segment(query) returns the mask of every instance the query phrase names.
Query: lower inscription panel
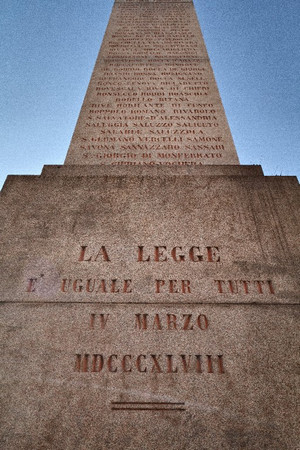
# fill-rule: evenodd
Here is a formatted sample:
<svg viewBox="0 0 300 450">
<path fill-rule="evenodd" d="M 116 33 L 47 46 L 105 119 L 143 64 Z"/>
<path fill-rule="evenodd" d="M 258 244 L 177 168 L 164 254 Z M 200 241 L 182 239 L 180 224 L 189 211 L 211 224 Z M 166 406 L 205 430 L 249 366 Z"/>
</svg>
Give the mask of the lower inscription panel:
<svg viewBox="0 0 300 450">
<path fill-rule="evenodd" d="M 286 438 L 280 433 L 284 426 L 294 428 L 291 417 L 295 417 L 296 402 L 291 374 L 296 372 L 297 349 L 293 338 L 296 327 L 295 306 L 231 305 L 158 306 L 67 304 L 34 304 L 3 305 L 2 337 L 7 346 L 5 363 L 1 366 L 4 374 L 4 437 L 10 435 L 6 448 L 25 448 L 29 441 L 33 448 L 121 449 L 126 448 L 137 449 L 144 438 L 159 448 L 218 448 L 237 448 L 244 441 L 247 448 L 257 448 L 258 443 L 273 448 L 296 448 L 290 439 L 290 447 L 285 447 Z M 126 428 L 126 445 L 123 439 Z"/>
<path fill-rule="evenodd" d="M 182 172 L 124 176 L 108 170 L 108 174 L 77 176 L 61 168 L 53 168 L 51 174 L 38 177 L 10 177 L 1 193 L 1 278 L 1 350 L 2 410 L 1 449 L 115 450 L 216 449 L 296 449 L 298 445 L 296 430 L 297 405 L 296 380 L 297 345 L 296 332 L 297 284 L 297 234 L 295 210 L 289 205 L 295 203 L 299 184 L 287 177 L 263 177 L 254 169 L 239 167 L 217 168 L 199 168 L 197 175 L 187 177 Z"/>
</svg>

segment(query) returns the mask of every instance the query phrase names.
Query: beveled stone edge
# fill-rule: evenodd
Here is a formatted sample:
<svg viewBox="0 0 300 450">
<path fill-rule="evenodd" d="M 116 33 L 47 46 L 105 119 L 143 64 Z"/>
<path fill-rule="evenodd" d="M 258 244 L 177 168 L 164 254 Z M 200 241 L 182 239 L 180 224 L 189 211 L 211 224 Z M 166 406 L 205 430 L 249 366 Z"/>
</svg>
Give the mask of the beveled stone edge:
<svg viewBox="0 0 300 450">
<path fill-rule="evenodd" d="M 181 166 L 162 166 L 158 165 L 144 166 L 129 166 L 95 165 L 71 165 L 45 165 L 41 173 L 41 177 L 56 176 L 130 176 L 150 176 L 154 177 L 167 176 L 191 176 L 195 177 L 202 176 L 232 176 L 263 177 L 264 175 L 261 165 L 225 165 Z"/>
<path fill-rule="evenodd" d="M 54 179 L 58 179 L 61 181 L 74 178 L 79 179 L 102 179 L 117 178 L 140 179 L 144 178 L 155 179 L 176 178 L 185 182 L 188 180 L 206 178 L 221 178 L 242 179 L 252 183 L 265 183 L 288 184 L 289 188 L 299 188 L 299 182 L 297 176 L 285 175 L 265 176 L 260 165 L 214 165 L 192 166 L 137 166 L 85 165 L 44 165 L 40 175 L 8 175 L 0 192 L 0 196 L 7 194 L 12 186 L 22 183 L 24 187 L 28 184 Z"/>
</svg>

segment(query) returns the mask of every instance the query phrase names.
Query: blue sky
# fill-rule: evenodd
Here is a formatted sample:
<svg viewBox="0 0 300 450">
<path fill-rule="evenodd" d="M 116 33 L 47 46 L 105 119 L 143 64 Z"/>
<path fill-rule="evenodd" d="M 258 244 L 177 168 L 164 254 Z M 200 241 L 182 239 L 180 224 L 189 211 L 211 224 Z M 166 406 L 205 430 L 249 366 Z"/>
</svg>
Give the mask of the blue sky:
<svg viewBox="0 0 300 450">
<path fill-rule="evenodd" d="M 0 88 L 1 92 L 0 119 L 0 187 L 8 174 L 39 174 L 44 164 L 62 164 L 64 160 L 114 0 L 2 0 L 0 24 L 1 54 Z M 300 29 L 299 25 L 300 5 L 299 0 L 194 0 L 195 5 L 229 123 L 240 159 L 242 164 L 261 164 L 266 175 L 300 175 Z"/>
</svg>

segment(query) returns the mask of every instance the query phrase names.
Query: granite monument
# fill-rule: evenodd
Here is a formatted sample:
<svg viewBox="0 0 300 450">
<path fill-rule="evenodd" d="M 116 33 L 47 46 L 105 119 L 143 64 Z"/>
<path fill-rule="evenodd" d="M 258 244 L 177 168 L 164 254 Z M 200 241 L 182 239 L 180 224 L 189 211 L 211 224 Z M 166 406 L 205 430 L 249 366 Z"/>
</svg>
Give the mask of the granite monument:
<svg viewBox="0 0 300 450">
<path fill-rule="evenodd" d="M 1 193 L 1 327 L 2 341 L 1 448 L 6 450 L 25 449 L 103 450 L 134 449 L 250 449 L 295 450 L 300 447 L 297 432 L 298 393 L 297 371 L 297 325 L 299 298 L 299 187 L 296 177 L 264 177 L 261 167 L 240 165 L 191 0 L 116 0 L 64 165 L 45 166 L 40 176 L 9 176 Z"/>
</svg>

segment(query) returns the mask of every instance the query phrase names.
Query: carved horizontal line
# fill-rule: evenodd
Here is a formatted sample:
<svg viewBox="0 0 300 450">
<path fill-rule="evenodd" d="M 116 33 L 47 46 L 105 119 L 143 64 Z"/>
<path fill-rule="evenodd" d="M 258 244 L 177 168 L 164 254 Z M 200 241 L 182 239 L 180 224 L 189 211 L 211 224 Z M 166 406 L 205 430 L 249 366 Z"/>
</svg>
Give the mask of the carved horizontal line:
<svg viewBox="0 0 300 450">
<path fill-rule="evenodd" d="M 145 401 L 140 402 L 136 401 L 126 401 L 128 402 L 123 401 L 117 402 L 119 401 L 112 401 L 111 404 L 116 405 L 169 405 L 171 406 L 175 405 L 179 406 L 182 405 L 182 406 L 186 404 L 183 402 L 149 402 Z"/>
<path fill-rule="evenodd" d="M 99 305 L 103 306 L 124 305 L 144 306 L 144 305 L 181 306 L 215 305 L 215 306 L 219 305 L 228 306 L 233 305 L 237 306 L 241 305 L 258 306 L 299 306 L 299 303 L 293 302 L 294 303 L 288 302 L 283 303 L 275 302 L 210 302 L 129 302 L 131 301 L 123 302 L 113 302 L 91 301 L 28 301 L 0 301 L 0 304 L 19 304 L 24 305 L 28 304 L 41 305 L 47 304 L 48 305 L 66 304 L 85 305 Z"/>
<path fill-rule="evenodd" d="M 110 409 L 114 410 L 139 411 L 186 411 L 186 409 L 184 408 L 173 408 L 157 407 L 153 408 L 149 407 L 113 407 Z"/>
<path fill-rule="evenodd" d="M 140 410 L 147 411 L 183 411 L 187 410 L 184 408 L 185 402 L 165 402 L 143 401 L 112 401 L 110 405 L 114 405 L 110 408 L 113 410 L 132 410 L 136 411 Z"/>
<path fill-rule="evenodd" d="M 129 408 L 123 407 L 125 408 L 119 407 L 112 407 L 111 409 L 115 411 L 121 410 L 126 411 L 186 411 L 186 409 L 184 408 L 145 408 Z"/>
</svg>

